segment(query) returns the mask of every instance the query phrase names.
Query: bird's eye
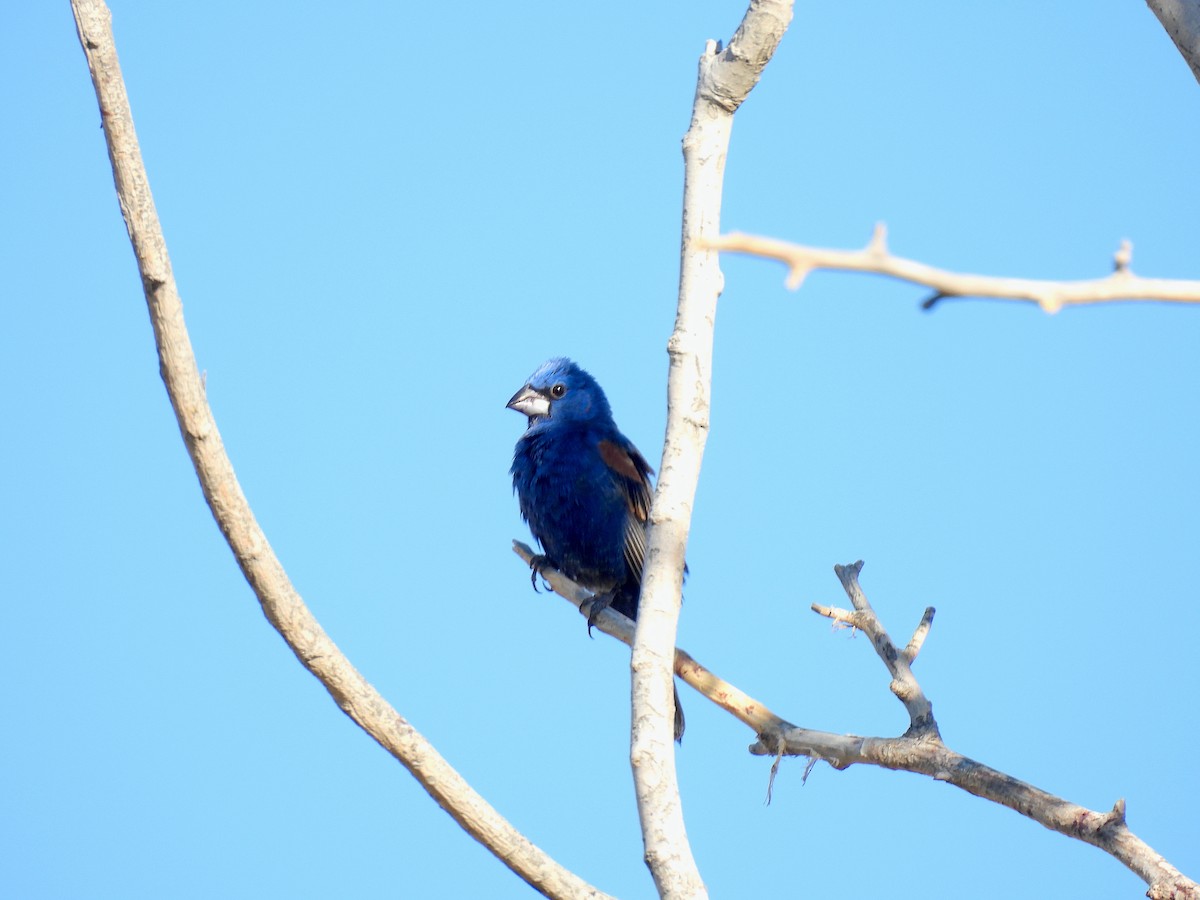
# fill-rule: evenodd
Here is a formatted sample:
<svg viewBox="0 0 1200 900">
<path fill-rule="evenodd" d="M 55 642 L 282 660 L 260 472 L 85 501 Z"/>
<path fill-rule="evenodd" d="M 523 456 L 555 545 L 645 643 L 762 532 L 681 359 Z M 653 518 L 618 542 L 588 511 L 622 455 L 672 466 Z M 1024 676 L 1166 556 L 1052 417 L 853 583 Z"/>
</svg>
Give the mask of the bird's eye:
<svg viewBox="0 0 1200 900">
<path fill-rule="evenodd" d="M 550 393 L 552 398 L 558 399 L 564 396 L 566 392 L 566 386 L 562 383 L 557 383 L 551 388 Z"/>
</svg>

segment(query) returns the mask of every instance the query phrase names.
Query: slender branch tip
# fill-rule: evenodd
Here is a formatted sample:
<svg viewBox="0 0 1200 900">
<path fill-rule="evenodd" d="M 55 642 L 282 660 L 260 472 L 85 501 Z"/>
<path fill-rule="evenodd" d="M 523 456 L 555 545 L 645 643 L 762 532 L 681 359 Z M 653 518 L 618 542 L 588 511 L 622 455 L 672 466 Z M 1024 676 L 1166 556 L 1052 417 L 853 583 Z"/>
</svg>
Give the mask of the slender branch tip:
<svg viewBox="0 0 1200 900">
<path fill-rule="evenodd" d="M 888 253 L 887 240 L 887 224 L 881 221 L 874 226 L 873 232 L 866 249 L 871 253 L 879 255 L 885 255 Z"/>
<path fill-rule="evenodd" d="M 1123 239 L 1114 255 L 1114 271 L 1118 273 L 1131 273 L 1132 249 L 1132 242 L 1128 239 Z"/>
<path fill-rule="evenodd" d="M 806 279 L 808 275 L 812 270 L 810 266 L 796 265 L 789 266 L 789 273 L 786 282 L 786 287 L 791 290 L 798 290 Z"/>
</svg>

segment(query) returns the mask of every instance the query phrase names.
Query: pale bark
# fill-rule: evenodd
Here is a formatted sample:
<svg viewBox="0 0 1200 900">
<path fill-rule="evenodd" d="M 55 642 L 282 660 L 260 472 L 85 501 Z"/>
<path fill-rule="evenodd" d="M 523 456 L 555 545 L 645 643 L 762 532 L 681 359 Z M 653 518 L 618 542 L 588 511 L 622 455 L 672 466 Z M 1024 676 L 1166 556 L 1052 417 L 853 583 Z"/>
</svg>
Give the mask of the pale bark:
<svg viewBox="0 0 1200 900">
<path fill-rule="evenodd" d="M 101 0 L 72 0 L 79 36 L 93 79 L 115 179 L 117 194 L 140 272 L 158 350 L 161 373 L 183 437 L 209 507 L 266 616 L 305 667 L 320 680 L 341 709 L 405 767 L 456 822 L 538 892 L 553 898 L 603 898 L 608 897 L 561 866 L 523 836 L 478 795 L 420 733 L 391 707 L 342 654 L 303 603 L 263 533 L 239 485 L 207 400 L 183 317 L 182 306 L 142 160 L 113 38 L 110 12 Z"/>
<path fill-rule="evenodd" d="M 631 759 L 646 859 L 661 897 L 678 898 L 707 897 L 686 833 L 674 761 L 671 672 L 680 603 L 687 534 L 708 429 L 714 318 L 723 283 L 716 253 L 701 246 L 702 239 L 718 235 L 723 177 L 734 113 L 749 94 L 778 45 L 792 17 L 792 4 L 786 0 L 753 0 L 727 49 L 710 42 L 701 58 L 690 126 L 683 140 L 685 169 L 679 296 L 674 330 L 669 342 L 668 415 L 663 454 L 652 508 L 637 632 L 632 654 L 632 712 Z"/>
<path fill-rule="evenodd" d="M 806 246 L 772 238 L 736 233 L 727 234 L 707 241 L 706 246 L 720 251 L 740 253 L 780 261 L 789 268 L 787 283 L 792 290 L 798 288 L 810 272 L 823 270 L 877 274 L 929 288 L 934 292 L 921 304 L 927 309 L 948 298 L 982 298 L 1036 303 L 1043 311 L 1053 314 L 1066 306 L 1118 302 L 1200 303 L 1200 281 L 1148 278 L 1135 275 L 1131 267 L 1132 247 L 1126 240 L 1114 255 L 1113 273 L 1098 279 L 1062 281 L 992 276 L 948 271 L 890 253 L 886 244 L 886 229 L 878 224 L 871 240 L 862 250 L 846 250 Z"/>
</svg>

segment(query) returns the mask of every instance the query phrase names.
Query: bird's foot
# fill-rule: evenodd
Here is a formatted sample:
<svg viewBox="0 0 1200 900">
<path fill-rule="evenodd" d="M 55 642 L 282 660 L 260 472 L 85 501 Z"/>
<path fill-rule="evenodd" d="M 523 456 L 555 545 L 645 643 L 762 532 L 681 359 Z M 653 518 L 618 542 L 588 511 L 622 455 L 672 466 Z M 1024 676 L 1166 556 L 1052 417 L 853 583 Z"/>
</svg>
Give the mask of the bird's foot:
<svg viewBox="0 0 1200 900">
<path fill-rule="evenodd" d="M 543 568 L 549 566 L 553 566 L 553 562 L 545 554 L 536 554 L 531 557 L 529 563 L 531 570 L 531 584 L 536 592 L 541 592 L 538 587 L 537 580 L 542 573 Z"/>
<path fill-rule="evenodd" d="M 593 596 L 587 603 L 587 625 L 589 637 L 591 637 L 591 631 L 597 617 L 602 611 L 606 609 L 612 604 L 616 594 L 615 590 L 611 590 Z"/>
</svg>

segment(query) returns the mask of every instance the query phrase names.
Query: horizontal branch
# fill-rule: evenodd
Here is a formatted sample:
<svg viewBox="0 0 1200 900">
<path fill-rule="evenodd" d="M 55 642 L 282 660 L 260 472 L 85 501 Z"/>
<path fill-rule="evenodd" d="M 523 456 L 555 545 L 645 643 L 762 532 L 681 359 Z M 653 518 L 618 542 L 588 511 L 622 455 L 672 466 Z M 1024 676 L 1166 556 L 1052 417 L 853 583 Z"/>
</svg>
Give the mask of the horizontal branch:
<svg viewBox="0 0 1200 900">
<path fill-rule="evenodd" d="M 837 760 L 826 758 L 835 768 L 844 769 L 856 763 L 925 775 L 955 786 L 975 796 L 1000 804 L 1061 834 L 1092 844 L 1117 859 L 1149 885 L 1150 898 L 1200 899 L 1200 888 L 1128 829 L 1125 819 L 1125 800 L 1118 800 L 1111 811 L 1102 813 L 1074 804 L 947 748 L 939 739 L 904 736 L 895 738 L 859 738 L 846 745 L 846 754 Z M 774 757 L 780 755 L 811 756 L 810 735 L 806 732 L 781 735 L 782 744 L 762 742 L 751 747 L 752 754 Z"/>
<path fill-rule="evenodd" d="M 851 611 L 813 604 L 814 611 L 864 631 L 893 676 L 892 689 L 909 711 L 912 726 L 904 736 L 889 738 L 836 734 L 797 727 L 701 665 L 685 650 L 675 650 L 675 671 L 682 681 L 753 729 L 759 738 L 749 749 L 753 754 L 768 756 L 802 756 L 825 761 L 839 771 L 858 763 L 925 775 L 1014 810 L 1052 830 L 1097 846 L 1127 866 L 1150 886 L 1148 897 L 1200 900 L 1200 885 L 1187 878 L 1126 827 L 1124 800 L 1118 800 L 1111 811 L 1101 813 L 1079 806 L 949 749 L 940 738 L 930 705 L 910 668 L 930 631 L 933 609 L 927 609 L 903 651 L 892 642 L 856 581 L 862 562 L 834 568 L 855 610 Z M 588 617 L 593 595 L 552 567 L 543 567 L 540 575 L 552 589 Z M 609 607 L 595 616 L 595 628 L 631 646 L 635 623 Z M 529 565 L 535 554 L 525 543 L 513 541 L 514 552 Z"/>
<path fill-rule="evenodd" d="M 705 244 L 711 249 L 740 253 L 780 261 L 789 267 L 787 286 L 792 289 L 798 288 L 810 272 L 821 270 L 877 274 L 929 288 L 935 292 L 922 305 L 928 310 L 945 298 L 972 297 L 1032 302 L 1048 313 L 1055 313 L 1065 306 L 1120 301 L 1145 301 L 1179 303 L 1200 303 L 1200 281 L 1144 278 L 1134 274 L 1130 268 L 1132 245 L 1126 240 L 1114 255 L 1114 271 L 1106 277 L 1088 280 L 1062 281 L 998 277 L 949 271 L 891 254 L 887 248 L 886 227 L 880 222 L 867 246 L 859 250 L 826 249 L 796 244 L 776 239 L 733 232 L 710 240 Z"/>
</svg>

